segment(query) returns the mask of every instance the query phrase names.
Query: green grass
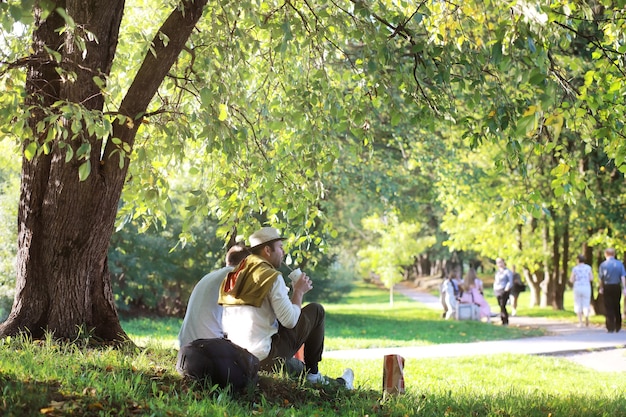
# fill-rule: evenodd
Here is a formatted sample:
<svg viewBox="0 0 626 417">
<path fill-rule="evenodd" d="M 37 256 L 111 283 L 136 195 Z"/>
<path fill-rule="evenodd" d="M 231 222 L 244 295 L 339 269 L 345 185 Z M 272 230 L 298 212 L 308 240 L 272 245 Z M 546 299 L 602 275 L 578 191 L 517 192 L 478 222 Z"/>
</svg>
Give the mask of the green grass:
<svg viewBox="0 0 626 417">
<path fill-rule="evenodd" d="M 399 294 L 395 294 L 393 307 L 389 303 L 388 292 L 373 285 L 365 284 L 358 284 L 353 291 L 338 304 L 325 304 L 326 314 L 326 334 L 325 349 L 332 350 L 362 348 L 413 346 L 447 343 L 458 343 L 507 339 L 536 336 L 544 334 L 540 329 L 534 329 L 496 326 L 472 321 L 446 321 L 441 319 L 441 311 L 430 309 Z M 160 346 L 173 348 L 177 347 L 177 336 L 182 320 L 171 318 L 157 320 L 145 317 L 123 321 L 123 326 L 137 344 L 144 345 L 149 342 Z"/>
<path fill-rule="evenodd" d="M 292 380 L 264 375 L 258 388 L 241 396 L 235 396 L 217 389 L 187 384 L 174 371 L 176 351 L 173 347 L 181 320 L 167 319 L 132 319 L 123 322 L 125 329 L 143 348 L 120 350 L 63 344 L 50 339 L 32 342 L 18 338 L 0 340 L 0 414 L 7 416 L 129 416 L 133 415 L 176 416 L 190 415 L 239 417 L 254 415 L 271 416 L 368 416 L 372 417 L 437 416 L 461 417 L 470 416 L 624 416 L 626 408 L 625 390 L 626 376 L 622 373 L 602 373 L 588 369 L 562 358 L 515 355 L 445 359 L 407 359 L 405 370 L 406 394 L 393 397 L 382 395 L 382 360 L 347 360 L 325 359 L 321 364 L 321 372 L 333 376 L 339 375 L 347 366 L 354 368 L 356 390 L 350 391 L 311 386 Z M 394 308 L 388 306 L 388 292 L 373 287 L 359 286 L 349 298 L 336 305 L 327 305 L 327 346 L 331 349 L 371 346 L 393 346 L 471 341 L 524 336 L 524 330 L 473 322 L 447 322 L 438 318 L 438 313 L 396 295 Z"/>
<path fill-rule="evenodd" d="M 474 321 L 446 321 L 441 319 L 441 311 L 428 308 L 399 294 L 395 294 L 393 306 L 389 304 L 388 293 L 374 286 L 362 284 L 357 286 L 353 292 L 340 304 L 326 305 L 326 349 L 331 350 L 361 348 L 412 346 L 448 343 L 459 343 L 517 338 L 543 335 L 540 329 L 524 329 L 512 327 L 507 328 Z"/>
</svg>

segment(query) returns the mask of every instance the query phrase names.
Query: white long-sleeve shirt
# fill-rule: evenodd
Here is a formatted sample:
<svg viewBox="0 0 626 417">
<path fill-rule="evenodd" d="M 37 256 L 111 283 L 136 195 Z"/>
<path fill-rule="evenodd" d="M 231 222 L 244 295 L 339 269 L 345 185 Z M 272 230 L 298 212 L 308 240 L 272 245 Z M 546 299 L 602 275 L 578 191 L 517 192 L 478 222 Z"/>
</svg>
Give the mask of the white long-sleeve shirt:
<svg viewBox="0 0 626 417">
<path fill-rule="evenodd" d="M 300 307 L 292 303 L 289 297 L 289 290 L 280 274 L 276 279 L 268 294 L 263 301 L 260 307 L 256 307 L 248 305 L 224 305 L 222 321 L 223 329 L 228 339 L 252 353 L 260 360 L 267 358 L 271 347 L 271 338 L 278 330 L 278 322 L 287 328 L 294 328 L 300 316 Z"/>
<path fill-rule="evenodd" d="M 180 347 L 194 340 L 204 338 L 218 338 L 223 336 L 222 325 L 222 316 L 223 308 L 218 303 L 219 289 L 222 282 L 226 275 L 234 269 L 228 266 L 205 275 L 199 282 L 198 282 L 191 293 L 186 312 L 178 337 Z"/>
</svg>

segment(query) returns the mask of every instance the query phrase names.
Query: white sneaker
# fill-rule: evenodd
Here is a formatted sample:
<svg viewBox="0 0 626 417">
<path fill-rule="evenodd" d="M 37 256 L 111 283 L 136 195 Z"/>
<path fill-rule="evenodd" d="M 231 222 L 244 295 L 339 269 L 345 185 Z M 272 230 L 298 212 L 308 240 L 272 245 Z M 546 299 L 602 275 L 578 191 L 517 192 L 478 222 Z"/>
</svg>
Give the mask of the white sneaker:
<svg viewBox="0 0 626 417">
<path fill-rule="evenodd" d="M 345 383 L 345 387 L 349 390 L 353 390 L 354 388 L 354 373 L 352 369 L 348 368 L 346 368 L 343 373 L 341 377 L 337 379 L 342 379 Z"/>
<path fill-rule="evenodd" d="M 512 309 L 512 314 L 510 315 L 515 316 L 517 315 L 517 313 L 516 309 Z"/>
<path fill-rule="evenodd" d="M 317 384 L 324 384 L 324 385 L 328 384 L 328 379 L 319 372 L 314 374 L 310 373 L 309 372 L 306 376 L 306 380 L 310 383 Z"/>
</svg>

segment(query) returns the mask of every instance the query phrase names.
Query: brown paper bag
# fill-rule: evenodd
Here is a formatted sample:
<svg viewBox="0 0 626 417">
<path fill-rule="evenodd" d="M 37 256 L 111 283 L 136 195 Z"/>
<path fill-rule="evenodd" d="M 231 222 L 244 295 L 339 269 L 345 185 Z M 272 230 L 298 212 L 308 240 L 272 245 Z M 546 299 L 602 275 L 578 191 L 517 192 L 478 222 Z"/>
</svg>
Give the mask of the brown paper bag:
<svg viewBox="0 0 626 417">
<path fill-rule="evenodd" d="M 392 354 L 384 356 L 383 381 L 383 392 L 391 394 L 401 394 L 405 392 L 404 378 L 403 371 L 405 361 L 403 357 L 399 355 Z"/>
</svg>

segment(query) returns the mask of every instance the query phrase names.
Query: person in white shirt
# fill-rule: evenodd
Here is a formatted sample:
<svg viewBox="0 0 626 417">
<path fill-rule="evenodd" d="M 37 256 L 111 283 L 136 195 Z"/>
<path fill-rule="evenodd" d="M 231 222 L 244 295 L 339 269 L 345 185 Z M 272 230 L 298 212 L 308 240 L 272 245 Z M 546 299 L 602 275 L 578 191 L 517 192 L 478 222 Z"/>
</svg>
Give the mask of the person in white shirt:
<svg viewBox="0 0 626 417">
<path fill-rule="evenodd" d="M 182 325 L 178 335 L 179 347 L 198 339 L 209 338 L 220 338 L 224 336 L 222 326 L 222 317 L 223 307 L 218 304 L 219 290 L 222 282 L 228 273 L 232 271 L 236 265 L 240 263 L 249 253 L 245 247 L 240 245 L 233 245 L 226 254 L 226 266 L 217 270 L 211 272 L 204 276 L 194 287 L 190 296 Z"/>
<path fill-rule="evenodd" d="M 589 318 L 591 294 L 591 288 L 593 280 L 593 275 L 591 267 L 585 263 L 585 258 L 582 254 L 577 256 L 578 264 L 573 267 L 570 279 L 570 283 L 573 284 L 574 302 L 574 310 L 578 317 L 579 322 L 578 326 L 582 328 L 583 322 L 583 315 L 585 319 L 585 325 L 589 326 Z"/>
<path fill-rule="evenodd" d="M 307 373 L 306 380 L 315 383 L 323 383 L 327 381 L 319 371 L 318 364 L 323 359 L 325 310 L 319 303 L 310 303 L 302 307 L 303 295 L 313 288 L 311 279 L 304 273 L 293 284 L 293 291 L 291 296 L 280 271 L 276 270 L 281 266 L 285 253 L 283 247 L 283 239 L 275 228 L 264 227 L 251 235 L 249 239 L 251 255 L 241 262 L 237 268 L 227 275 L 220 289 L 219 303 L 223 305 L 224 309 L 222 324 L 227 337 L 256 356 L 261 362 L 261 369 L 270 371 L 278 369 L 292 360 L 295 353 L 304 345 L 304 367 Z M 348 388 L 352 388 L 353 372 L 349 369 L 345 370 L 342 381 Z"/>
<path fill-rule="evenodd" d="M 222 326 L 222 317 L 223 307 L 217 303 L 221 284 L 224 279 L 250 252 L 243 245 L 234 245 L 228 251 L 225 258 L 226 266 L 211 272 L 203 277 L 195 286 L 191 293 L 181 328 L 178 335 L 179 349 L 177 364 L 177 370 L 181 372 L 181 348 L 187 344 L 199 339 L 220 338 L 224 337 Z"/>
<path fill-rule="evenodd" d="M 458 302 L 458 297 L 460 293 L 460 282 L 456 276 L 456 273 L 452 272 L 447 276 L 445 278 L 441 285 L 441 296 L 444 304 L 444 308 L 445 314 L 444 316 L 446 320 L 454 319 L 456 315 L 457 306 Z"/>
</svg>

